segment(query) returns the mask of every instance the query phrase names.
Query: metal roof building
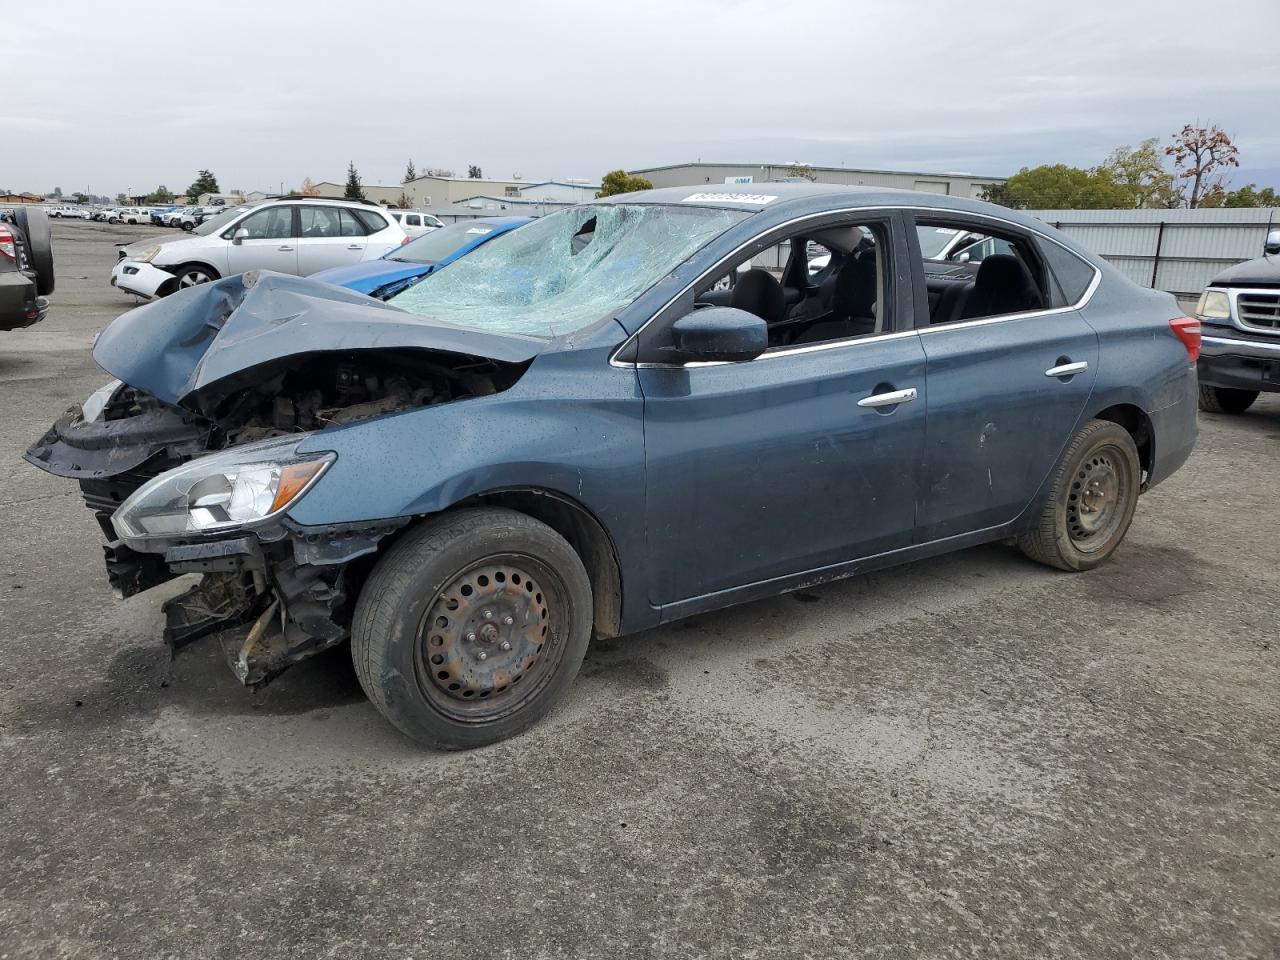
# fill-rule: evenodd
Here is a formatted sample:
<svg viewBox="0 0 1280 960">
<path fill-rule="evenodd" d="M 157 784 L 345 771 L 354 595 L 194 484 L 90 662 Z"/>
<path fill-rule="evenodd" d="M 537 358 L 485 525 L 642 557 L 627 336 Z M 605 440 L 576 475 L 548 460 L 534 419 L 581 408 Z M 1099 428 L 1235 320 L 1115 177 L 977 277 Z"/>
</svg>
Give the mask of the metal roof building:
<svg viewBox="0 0 1280 960">
<path fill-rule="evenodd" d="M 877 170 L 822 166 L 809 166 L 818 183 L 877 186 L 913 190 L 971 198 L 980 198 L 983 188 L 1005 182 L 1005 177 L 984 176 L 958 173 L 929 173 Z M 794 177 L 795 164 L 732 164 L 696 162 L 630 170 L 630 174 L 646 178 L 656 187 L 738 183 L 760 183 Z"/>
</svg>

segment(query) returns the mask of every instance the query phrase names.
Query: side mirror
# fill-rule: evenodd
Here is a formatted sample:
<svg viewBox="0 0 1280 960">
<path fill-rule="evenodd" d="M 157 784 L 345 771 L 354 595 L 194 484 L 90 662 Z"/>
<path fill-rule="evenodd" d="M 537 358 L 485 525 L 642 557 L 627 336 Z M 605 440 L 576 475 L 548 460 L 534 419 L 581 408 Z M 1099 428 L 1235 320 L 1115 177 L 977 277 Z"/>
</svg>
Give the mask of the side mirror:
<svg viewBox="0 0 1280 960">
<path fill-rule="evenodd" d="M 1273 255 L 1280 254 L 1280 229 L 1273 229 L 1267 235 L 1264 245 L 1264 253 L 1268 255 Z"/>
<path fill-rule="evenodd" d="M 708 307 L 695 310 L 675 321 L 672 326 L 673 345 L 664 352 L 673 360 L 687 362 L 736 362 L 754 359 L 764 352 L 768 345 L 768 328 L 763 319 L 747 311 L 730 307 Z"/>
<path fill-rule="evenodd" d="M 232 238 L 232 243 L 235 245 L 240 245 L 244 240 L 249 238 L 249 231 L 243 227 L 236 230 Z"/>
</svg>

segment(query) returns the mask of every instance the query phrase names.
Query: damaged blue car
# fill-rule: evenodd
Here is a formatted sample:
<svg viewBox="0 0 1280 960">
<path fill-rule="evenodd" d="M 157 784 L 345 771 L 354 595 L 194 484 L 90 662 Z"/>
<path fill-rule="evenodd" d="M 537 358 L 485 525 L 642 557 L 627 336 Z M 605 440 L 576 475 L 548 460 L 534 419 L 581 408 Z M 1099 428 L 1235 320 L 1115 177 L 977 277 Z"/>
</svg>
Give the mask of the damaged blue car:
<svg viewBox="0 0 1280 960">
<path fill-rule="evenodd" d="M 436 748 L 470 748 L 512 735 L 544 716 L 569 689 L 591 638 L 623 635 L 705 611 L 989 541 L 1012 540 L 1032 559 L 1068 571 L 1092 569 L 1112 555 L 1133 520 L 1139 496 L 1183 465 L 1195 442 L 1199 328 L 1168 295 L 1140 288 L 1041 222 L 1000 207 L 955 198 L 870 188 L 771 183 L 736 187 L 659 189 L 567 208 L 491 241 L 385 302 L 315 281 L 255 272 L 194 287 L 124 314 L 99 335 L 93 357 L 116 380 L 61 417 L 25 454 L 36 467 L 77 481 L 105 536 L 109 580 L 123 597 L 191 572 L 201 581 L 164 603 L 166 641 L 177 647 L 217 633 L 241 682 L 258 685 L 314 652 L 348 641 L 360 683 L 382 714 L 409 737 Z M 981 262 L 942 263 L 922 256 L 921 236 L 942 229 L 996 241 Z"/>
</svg>

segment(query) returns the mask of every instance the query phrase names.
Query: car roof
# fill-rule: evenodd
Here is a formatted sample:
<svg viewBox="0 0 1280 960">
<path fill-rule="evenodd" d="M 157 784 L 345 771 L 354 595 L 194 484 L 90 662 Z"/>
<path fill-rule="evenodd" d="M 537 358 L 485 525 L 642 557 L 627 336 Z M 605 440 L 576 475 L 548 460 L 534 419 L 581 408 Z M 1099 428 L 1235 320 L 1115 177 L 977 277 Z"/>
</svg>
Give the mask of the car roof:
<svg viewBox="0 0 1280 960">
<path fill-rule="evenodd" d="M 748 184 L 696 184 L 685 187 L 666 187 L 592 200 L 587 203 L 607 203 L 692 205 L 741 210 L 757 214 L 769 214 L 771 218 L 815 214 L 846 208 L 909 208 L 978 214 L 996 218 L 1062 240 L 1062 236 L 1046 223 L 1014 209 L 985 201 L 919 191 L 874 186 L 819 183 L 764 182 Z M 1064 245 L 1078 251 L 1083 248 L 1067 240 Z"/>
</svg>

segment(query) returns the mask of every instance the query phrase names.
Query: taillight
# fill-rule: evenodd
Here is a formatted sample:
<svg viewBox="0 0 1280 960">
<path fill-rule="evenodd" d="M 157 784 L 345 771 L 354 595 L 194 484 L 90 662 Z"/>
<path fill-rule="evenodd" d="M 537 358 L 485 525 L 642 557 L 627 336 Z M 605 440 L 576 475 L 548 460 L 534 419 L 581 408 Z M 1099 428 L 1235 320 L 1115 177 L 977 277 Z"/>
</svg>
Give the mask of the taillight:
<svg viewBox="0 0 1280 960">
<path fill-rule="evenodd" d="M 1182 342 L 1187 351 L 1191 363 L 1196 362 L 1200 353 L 1201 341 L 1201 325 L 1199 319 L 1188 317 L 1179 317 L 1169 321 L 1170 327 L 1175 336 Z"/>
<path fill-rule="evenodd" d="M 11 260 L 16 260 L 16 246 L 14 237 L 11 231 L 4 227 L 0 226 L 0 253 Z"/>
<path fill-rule="evenodd" d="M 406 236 L 402 239 L 401 244 L 402 246 L 408 244 L 410 241 L 410 237 Z"/>
</svg>

